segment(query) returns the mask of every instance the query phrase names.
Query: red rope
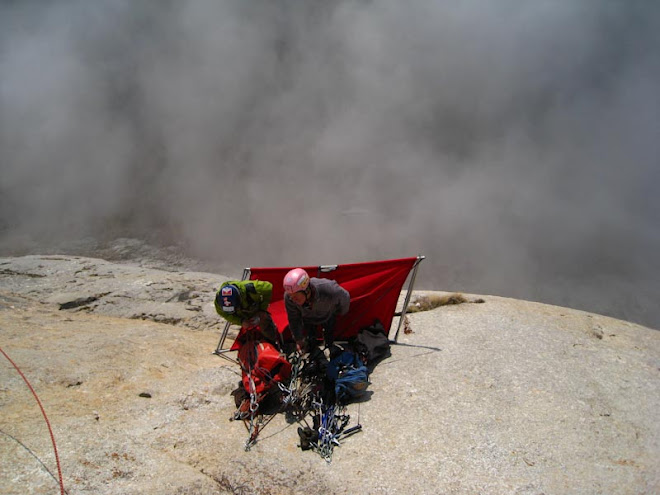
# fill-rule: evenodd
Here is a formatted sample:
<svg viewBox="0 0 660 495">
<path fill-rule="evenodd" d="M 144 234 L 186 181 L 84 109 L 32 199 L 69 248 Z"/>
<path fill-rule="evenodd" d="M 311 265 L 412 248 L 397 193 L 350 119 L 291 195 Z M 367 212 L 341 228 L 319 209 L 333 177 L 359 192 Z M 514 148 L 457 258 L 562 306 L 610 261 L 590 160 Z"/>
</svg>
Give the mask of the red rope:
<svg viewBox="0 0 660 495">
<path fill-rule="evenodd" d="M 64 495 L 65 493 L 59 457 L 53 432 L 50 423 L 40 400 L 30 383 L 19 368 L 10 357 L 6 354 L 1 347 L 0 351 L 13 366 L 23 379 L 32 393 L 40 408 L 48 428 L 53 446 L 58 472 L 61 495 Z"/>
</svg>

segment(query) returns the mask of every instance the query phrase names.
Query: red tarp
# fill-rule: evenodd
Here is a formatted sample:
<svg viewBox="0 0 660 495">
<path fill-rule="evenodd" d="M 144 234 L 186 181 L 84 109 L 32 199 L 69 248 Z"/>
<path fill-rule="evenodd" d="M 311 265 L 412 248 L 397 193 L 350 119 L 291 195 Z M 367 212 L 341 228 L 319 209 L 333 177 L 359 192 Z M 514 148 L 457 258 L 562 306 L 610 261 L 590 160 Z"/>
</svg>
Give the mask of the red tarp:
<svg viewBox="0 0 660 495">
<path fill-rule="evenodd" d="M 418 257 L 350 264 L 333 265 L 330 270 L 325 266 L 311 266 L 303 267 L 311 277 L 334 279 L 350 293 L 351 299 L 349 313 L 337 318 L 335 333 L 335 340 L 345 340 L 356 335 L 360 329 L 373 324 L 375 319 L 380 320 L 385 330 L 389 332 L 403 284 L 404 284 Z M 250 279 L 270 281 L 273 285 L 273 295 L 269 310 L 277 327 L 286 340 L 291 339 L 288 327 L 288 319 L 284 305 L 282 284 L 285 274 L 294 267 L 282 267 L 278 268 L 250 268 Z"/>
</svg>

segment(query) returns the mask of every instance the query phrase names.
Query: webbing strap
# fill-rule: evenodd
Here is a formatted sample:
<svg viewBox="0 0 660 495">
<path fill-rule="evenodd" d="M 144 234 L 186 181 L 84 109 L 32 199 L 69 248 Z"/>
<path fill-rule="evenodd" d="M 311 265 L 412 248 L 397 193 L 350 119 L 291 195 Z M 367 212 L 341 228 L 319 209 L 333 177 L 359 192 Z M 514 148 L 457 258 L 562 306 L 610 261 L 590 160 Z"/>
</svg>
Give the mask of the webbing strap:
<svg viewBox="0 0 660 495">
<path fill-rule="evenodd" d="M 256 290 L 254 283 L 250 282 L 244 285 L 246 292 L 247 299 L 248 309 L 251 309 L 258 306 L 261 301 Z"/>
</svg>

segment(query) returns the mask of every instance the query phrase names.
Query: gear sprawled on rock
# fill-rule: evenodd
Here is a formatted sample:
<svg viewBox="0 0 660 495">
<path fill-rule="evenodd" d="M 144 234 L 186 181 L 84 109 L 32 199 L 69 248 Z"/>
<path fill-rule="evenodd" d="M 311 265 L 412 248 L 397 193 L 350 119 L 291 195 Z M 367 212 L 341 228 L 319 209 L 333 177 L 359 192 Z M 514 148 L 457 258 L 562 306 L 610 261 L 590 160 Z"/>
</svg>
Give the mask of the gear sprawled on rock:
<svg viewBox="0 0 660 495">
<path fill-rule="evenodd" d="M 354 264 L 296 268 L 285 273 L 286 268 L 251 268 L 242 281 L 225 282 L 218 291 L 215 310 L 228 321 L 216 353 L 225 357 L 228 350 L 236 351 L 242 377 L 233 394 L 237 409 L 232 419 L 243 421 L 249 434 L 244 448 L 248 450 L 255 444 L 260 433 L 277 413 L 285 413 L 288 421 L 299 423 L 300 446 L 304 450 L 313 449 L 329 462 L 334 448 L 341 439 L 361 430 L 359 422 L 352 425 L 346 405 L 368 399 L 369 374 L 375 365 L 390 354 L 389 332 L 403 284 L 412 273 L 408 289 L 410 295 L 417 267 L 422 257 Z M 298 305 L 287 299 L 292 291 L 287 285 L 287 276 L 299 272 L 305 276 L 305 289 L 310 282 L 307 270 L 331 281 L 344 298 L 343 311 L 332 316 L 332 335 L 328 336 L 323 326 L 323 348 L 319 347 L 319 337 L 314 334 L 320 325 L 312 324 L 305 346 L 301 342 L 300 328 L 295 328 L 291 307 Z M 266 308 L 253 305 L 252 311 L 246 306 L 239 333 L 230 349 L 222 349 L 229 325 L 239 321 L 234 310 L 248 297 L 241 292 L 243 286 L 253 286 L 252 290 Z M 328 285 L 327 280 L 312 278 L 311 283 Z M 398 314 L 400 322 L 404 321 L 405 309 Z M 277 337 L 272 336 L 272 328 L 276 329 Z"/>
<path fill-rule="evenodd" d="M 269 343 L 258 340 L 261 333 L 257 327 L 244 328 L 238 353 L 238 359 L 242 372 L 242 378 L 237 388 L 230 394 L 234 397 L 237 409 L 232 419 L 243 421 L 248 432 L 245 449 L 249 450 L 262 430 L 277 413 L 285 413 L 287 421 L 299 423 L 300 446 L 302 450 L 314 450 L 330 463 L 333 449 L 343 439 L 361 430 L 361 424 L 350 425 L 351 418 L 347 411 L 347 405 L 368 399 L 369 376 L 375 365 L 390 354 L 390 342 L 380 322 L 376 322 L 373 326 L 363 328 L 357 336 L 342 344 L 335 344 L 322 350 L 318 345 L 303 354 L 298 353 L 293 344 L 285 345 L 282 353 Z"/>
</svg>

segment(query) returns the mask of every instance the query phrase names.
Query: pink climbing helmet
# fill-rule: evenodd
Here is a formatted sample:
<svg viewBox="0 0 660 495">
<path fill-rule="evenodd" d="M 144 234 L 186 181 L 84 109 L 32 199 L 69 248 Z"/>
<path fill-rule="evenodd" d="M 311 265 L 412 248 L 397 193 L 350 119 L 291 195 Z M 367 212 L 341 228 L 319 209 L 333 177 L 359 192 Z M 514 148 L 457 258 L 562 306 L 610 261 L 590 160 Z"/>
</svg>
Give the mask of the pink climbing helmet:
<svg viewBox="0 0 660 495">
<path fill-rule="evenodd" d="M 296 268 L 289 271 L 285 276 L 283 280 L 283 286 L 285 293 L 290 294 L 306 290 L 309 285 L 310 279 L 308 273 L 304 269 L 300 268 Z"/>
</svg>

